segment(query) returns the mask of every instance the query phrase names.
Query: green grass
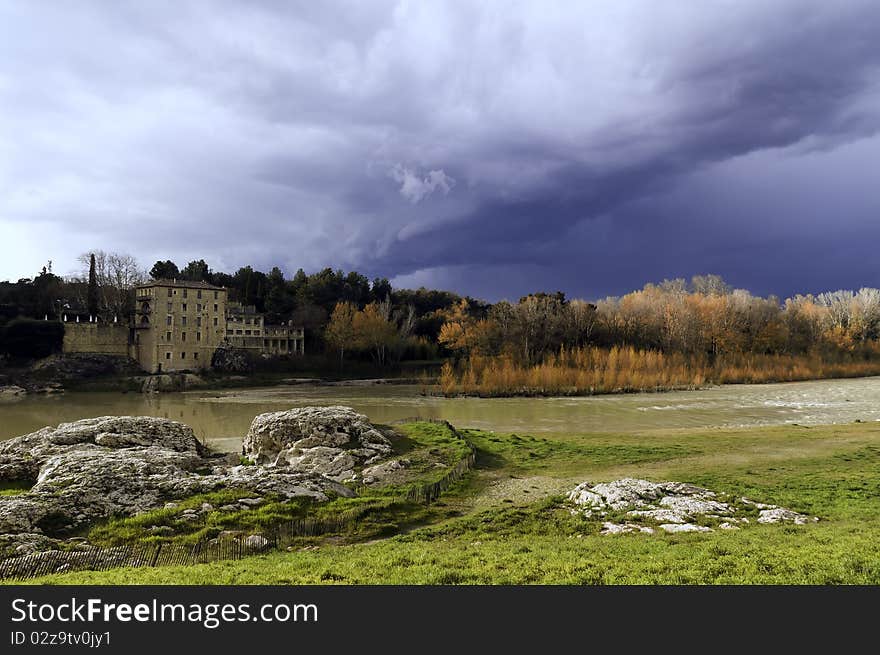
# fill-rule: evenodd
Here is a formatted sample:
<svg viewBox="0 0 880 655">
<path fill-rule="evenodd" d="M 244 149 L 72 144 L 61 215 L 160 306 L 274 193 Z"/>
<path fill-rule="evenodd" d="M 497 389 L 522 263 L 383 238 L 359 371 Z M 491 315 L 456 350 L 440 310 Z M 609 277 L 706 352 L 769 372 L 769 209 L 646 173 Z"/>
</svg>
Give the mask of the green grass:
<svg viewBox="0 0 880 655">
<path fill-rule="evenodd" d="M 879 584 L 880 575 L 880 423 L 811 427 L 792 426 L 746 429 L 669 430 L 627 435 L 568 435 L 555 438 L 465 431 L 478 449 L 476 472 L 447 492 L 435 507 L 398 508 L 387 532 L 397 535 L 380 540 L 363 533 L 343 541 L 312 541 L 312 549 L 272 553 L 236 562 L 229 561 L 195 566 L 71 573 L 40 578 L 36 583 L 123 584 L 566 584 Z M 629 475 L 656 480 L 682 480 L 819 516 L 819 523 L 801 526 L 749 524 L 738 531 L 710 533 L 600 536 L 601 521 L 571 514 L 559 493 L 583 480 L 602 481 Z M 405 436 L 431 439 L 430 432 L 418 427 Z M 507 495 L 496 493 L 510 485 Z"/>
<path fill-rule="evenodd" d="M 356 498 L 334 498 L 322 504 L 306 499 L 289 500 L 263 495 L 265 502 L 255 508 L 222 512 L 221 507 L 257 495 L 252 491 L 233 489 L 196 495 L 176 503 L 176 507 L 156 509 L 133 517 L 120 517 L 96 525 L 83 533 L 91 544 L 113 546 L 138 542 L 166 542 L 192 545 L 201 540 L 214 538 L 223 531 L 261 532 L 283 523 L 308 517 L 328 521 L 344 517 L 354 517 L 352 524 L 336 535 L 350 541 L 390 535 L 411 526 L 443 518 L 447 513 L 443 505 L 429 507 L 402 499 L 412 486 L 436 482 L 453 466 L 470 453 L 469 445 L 442 424 L 420 422 L 397 427 L 391 439 L 396 455 L 409 459 L 410 465 L 390 484 L 364 488 Z M 199 509 L 206 502 L 214 508 L 196 521 L 187 520 L 183 515 L 186 510 Z M 303 539 L 304 544 L 315 539 Z"/>
<path fill-rule="evenodd" d="M 30 490 L 31 485 L 22 483 L 17 481 L 13 482 L 4 481 L 0 483 L 0 496 L 10 496 L 20 494 Z"/>
</svg>

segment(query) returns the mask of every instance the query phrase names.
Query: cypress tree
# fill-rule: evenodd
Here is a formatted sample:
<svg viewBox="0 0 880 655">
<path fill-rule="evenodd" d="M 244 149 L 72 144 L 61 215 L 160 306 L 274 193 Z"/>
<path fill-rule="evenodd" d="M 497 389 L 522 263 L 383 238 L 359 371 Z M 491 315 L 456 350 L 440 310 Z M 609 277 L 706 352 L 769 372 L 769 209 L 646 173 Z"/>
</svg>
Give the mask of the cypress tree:
<svg viewBox="0 0 880 655">
<path fill-rule="evenodd" d="M 87 300 L 87 308 L 90 315 L 97 316 L 99 311 L 99 292 L 96 273 L 96 264 L 95 255 L 91 253 L 90 261 Z"/>
</svg>

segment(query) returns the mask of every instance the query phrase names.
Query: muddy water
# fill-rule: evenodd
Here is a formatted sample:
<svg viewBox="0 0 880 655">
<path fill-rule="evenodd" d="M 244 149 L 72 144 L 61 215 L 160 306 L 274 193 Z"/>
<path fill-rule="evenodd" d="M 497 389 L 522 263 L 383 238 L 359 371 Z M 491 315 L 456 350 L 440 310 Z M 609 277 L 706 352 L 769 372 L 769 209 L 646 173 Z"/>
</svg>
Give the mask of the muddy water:
<svg viewBox="0 0 880 655">
<path fill-rule="evenodd" d="M 255 414 L 309 405 L 345 404 L 369 416 L 375 422 L 386 422 L 414 416 L 445 418 L 455 425 L 534 434 L 642 431 L 663 428 L 756 426 L 792 423 L 817 424 L 880 420 L 880 377 L 764 385 L 732 385 L 696 391 L 573 398 L 453 399 L 422 397 L 417 386 L 380 385 L 364 387 L 334 387 L 303 385 L 239 390 L 207 391 L 150 395 L 111 393 L 70 393 L 57 397 L 31 397 L 0 402 L 0 440 L 47 426 L 87 417 L 107 415 L 143 415 L 164 417 L 190 424 L 201 438 L 225 450 L 238 450 L 242 438 Z"/>
</svg>

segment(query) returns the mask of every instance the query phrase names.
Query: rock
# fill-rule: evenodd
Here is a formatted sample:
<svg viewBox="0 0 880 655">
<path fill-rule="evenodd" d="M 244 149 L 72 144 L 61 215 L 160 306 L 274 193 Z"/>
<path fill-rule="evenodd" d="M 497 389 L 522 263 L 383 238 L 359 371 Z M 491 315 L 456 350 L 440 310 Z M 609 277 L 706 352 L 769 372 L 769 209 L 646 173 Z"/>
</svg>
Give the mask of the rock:
<svg viewBox="0 0 880 655">
<path fill-rule="evenodd" d="M 778 507 L 777 505 L 767 504 L 756 502 L 742 496 L 741 501 L 743 503 L 754 507 L 760 510 L 769 509 L 775 509 Z"/>
<path fill-rule="evenodd" d="M 209 503 L 206 502 L 201 504 L 200 508 L 202 512 L 210 512 L 214 510 L 214 506 Z"/>
<path fill-rule="evenodd" d="M 650 527 L 640 525 L 632 523 L 616 524 L 612 522 L 603 522 L 603 530 L 599 533 L 603 535 L 616 534 L 622 534 L 634 532 L 653 534 L 654 530 Z M 578 535 L 579 539 L 582 535 Z"/>
<path fill-rule="evenodd" d="M 775 508 L 763 509 L 759 512 L 758 523 L 766 524 L 783 523 L 793 523 L 797 525 L 803 525 L 809 522 L 814 522 L 819 520 L 814 517 L 812 518 L 794 511 L 782 508 L 774 507 Z"/>
<path fill-rule="evenodd" d="M 24 555 L 51 548 L 55 545 L 56 541 L 42 534 L 34 533 L 19 533 L 17 534 L 6 534 L 0 535 L 0 558 L 3 558 L 16 555 Z"/>
<path fill-rule="evenodd" d="M 358 460 L 348 450 L 326 458 L 324 451 L 302 450 L 303 471 L 299 466 L 234 466 L 222 458 L 211 458 L 187 425 L 166 419 L 147 417 L 98 417 L 50 427 L 0 443 L 0 481 L 32 484 L 30 491 L 0 498 L 0 534 L 34 533 L 63 534 L 98 520 L 120 515 L 131 516 L 161 507 L 177 509 L 175 501 L 199 494 L 232 488 L 249 490 L 260 496 L 271 495 L 283 498 L 307 497 L 325 502 L 331 495 L 353 497 L 354 491 L 321 473 L 351 475 L 351 465 Z M 383 435 L 357 433 L 355 445 L 371 444 L 370 453 L 379 452 Z M 184 520 L 197 521 L 214 508 L 206 503 L 199 510 L 191 509 L 180 513 Z M 355 426 L 365 432 L 374 430 L 358 418 Z M 252 500 L 258 504 L 262 499 L 255 496 Z"/>
<path fill-rule="evenodd" d="M 411 464 L 410 459 L 398 459 L 392 460 L 365 468 L 361 471 L 362 481 L 366 484 L 372 484 L 378 482 L 385 482 L 396 472 L 408 468 Z M 441 464 L 444 469 L 448 467 L 444 464 L 438 462 L 433 465 Z"/>
<path fill-rule="evenodd" d="M 206 386 L 205 380 L 195 374 L 187 373 L 172 373 L 168 374 L 162 374 L 152 375 L 144 377 L 141 386 L 141 393 L 154 393 L 172 391 L 181 391 L 198 388 Z"/>
<path fill-rule="evenodd" d="M 76 445 L 83 449 L 93 446 L 116 449 L 140 446 L 160 448 L 196 456 L 205 451 L 190 427 L 184 424 L 161 418 L 147 417 L 105 416 L 61 424 L 55 428 L 47 427 L 30 434 L 0 442 L 0 479 L 10 479 L 3 471 L 3 465 L 9 461 L 27 459 L 38 468 L 50 458 L 70 451 L 66 446 Z"/>
<path fill-rule="evenodd" d="M 84 353 L 69 353 L 50 356 L 36 363 L 33 368 L 44 379 L 48 377 L 63 381 L 80 381 L 92 378 L 126 375 L 135 375 L 143 372 L 137 362 L 130 358 L 124 356 Z"/>
<path fill-rule="evenodd" d="M 27 390 L 25 388 L 15 385 L 7 385 L 3 386 L 0 386 L 0 401 L 7 400 L 13 400 L 21 398 L 27 394 Z"/>
<path fill-rule="evenodd" d="M 588 518 L 597 513 L 604 517 L 610 512 L 624 512 L 627 517 L 653 522 L 666 532 L 703 532 L 712 531 L 711 527 L 693 523 L 699 517 L 717 521 L 719 528 L 729 530 L 739 529 L 738 524 L 750 523 L 748 516 L 737 515 L 748 511 L 742 505 L 759 509 L 758 523 L 788 522 L 800 525 L 818 520 L 774 505 L 763 504 L 744 498 L 740 499 L 741 505 L 737 504 L 736 499 L 695 485 L 679 482 L 655 482 L 630 478 L 625 478 L 611 482 L 600 484 L 582 483 L 569 493 L 568 498 L 578 511 Z M 630 523 L 621 524 L 605 521 L 601 534 L 616 534 L 634 531 L 638 524 Z"/>
<path fill-rule="evenodd" d="M 299 471 L 308 471 L 318 473 L 334 479 L 342 480 L 350 477 L 357 463 L 356 458 L 347 451 L 337 448 L 322 446 L 301 449 L 297 448 L 286 449 L 279 453 L 275 462 L 275 466 L 288 466 Z"/>
<path fill-rule="evenodd" d="M 261 550 L 265 548 L 268 544 L 268 540 L 264 537 L 260 535 L 251 535 L 246 537 L 244 541 L 245 544 L 248 548 L 256 550 Z"/>
<path fill-rule="evenodd" d="M 263 498 L 242 498 L 238 500 L 239 505 L 240 504 L 250 508 L 258 506 L 265 502 Z"/>
<path fill-rule="evenodd" d="M 230 512 L 237 511 L 241 508 L 239 506 L 230 504 L 220 506 L 220 510 L 226 512 Z"/>
<path fill-rule="evenodd" d="M 659 523 L 685 523 L 687 519 L 678 512 L 668 509 L 657 509 L 655 510 L 634 510 L 627 512 L 627 516 L 635 518 L 646 518 Z"/>
<path fill-rule="evenodd" d="M 211 367 L 216 371 L 230 373 L 250 373 L 254 369 L 257 359 L 245 349 L 237 349 L 222 343 L 214 352 L 212 358 Z"/>
<path fill-rule="evenodd" d="M 149 534 L 156 535 L 169 535 L 174 534 L 174 529 L 170 526 L 151 526 L 145 531 Z"/>
<path fill-rule="evenodd" d="M 692 532 L 712 532 L 711 527 L 697 525 L 689 523 L 680 524 L 676 523 L 674 524 L 661 524 L 659 527 L 663 530 L 669 533 Z"/>
<path fill-rule="evenodd" d="M 261 414 L 255 418 L 243 442 L 243 455 L 259 465 L 285 467 L 304 472 L 317 473 L 337 481 L 351 478 L 356 467 L 372 464 L 391 452 L 391 445 L 387 438 L 362 415 L 347 407 L 332 406 L 328 407 L 311 407 Z"/>
<path fill-rule="evenodd" d="M 580 505 L 587 505 L 593 507 L 608 507 L 614 510 L 624 509 L 628 507 L 643 507 L 663 496 L 664 492 L 662 485 L 644 480 L 626 478 L 612 482 L 595 485 L 583 483 L 569 494 L 569 499 Z"/>
</svg>

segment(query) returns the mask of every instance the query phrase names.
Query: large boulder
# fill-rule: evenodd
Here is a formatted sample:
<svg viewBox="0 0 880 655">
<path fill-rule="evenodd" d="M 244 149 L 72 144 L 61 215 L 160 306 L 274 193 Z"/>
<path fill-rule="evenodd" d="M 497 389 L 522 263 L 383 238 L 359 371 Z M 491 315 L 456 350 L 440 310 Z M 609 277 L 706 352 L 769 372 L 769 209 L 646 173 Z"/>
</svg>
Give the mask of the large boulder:
<svg viewBox="0 0 880 655">
<path fill-rule="evenodd" d="M 352 477 L 356 468 L 371 465 L 391 453 L 391 445 L 387 437 L 370 423 L 367 417 L 348 407 L 331 406 L 327 407 L 311 407 L 261 414 L 255 418 L 243 442 L 243 455 L 259 465 L 289 467 L 298 471 L 319 473 L 336 480 L 344 480 Z"/>
<path fill-rule="evenodd" d="M 150 417 L 106 416 L 63 423 L 55 427 L 46 427 L 32 433 L 0 442 L 0 481 L 36 481 L 44 464 L 52 457 L 83 449 L 97 452 L 95 448 L 110 449 L 148 447 L 185 454 L 191 458 L 197 458 L 204 452 L 192 429 L 187 425 L 166 419 Z"/>
<path fill-rule="evenodd" d="M 64 534 L 97 520 L 117 516 L 128 516 L 163 506 L 165 502 L 207 492 L 233 488 L 286 498 L 306 497 L 325 502 L 332 496 L 354 496 L 354 491 L 322 473 L 343 474 L 354 461 L 336 454 L 323 462 L 318 447 L 302 456 L 310 461 L 299 468 L 292 466 L 243 466 L 229 460 L 210 456 L 196 438 L 190 427 L 167 419 L 147 417 L 101 417 L 62 424 L 0 443 L 0 482 L 23 482 L 32 486 L 27 492 L 0 498 L 0 534 Z"/>
</svg>

